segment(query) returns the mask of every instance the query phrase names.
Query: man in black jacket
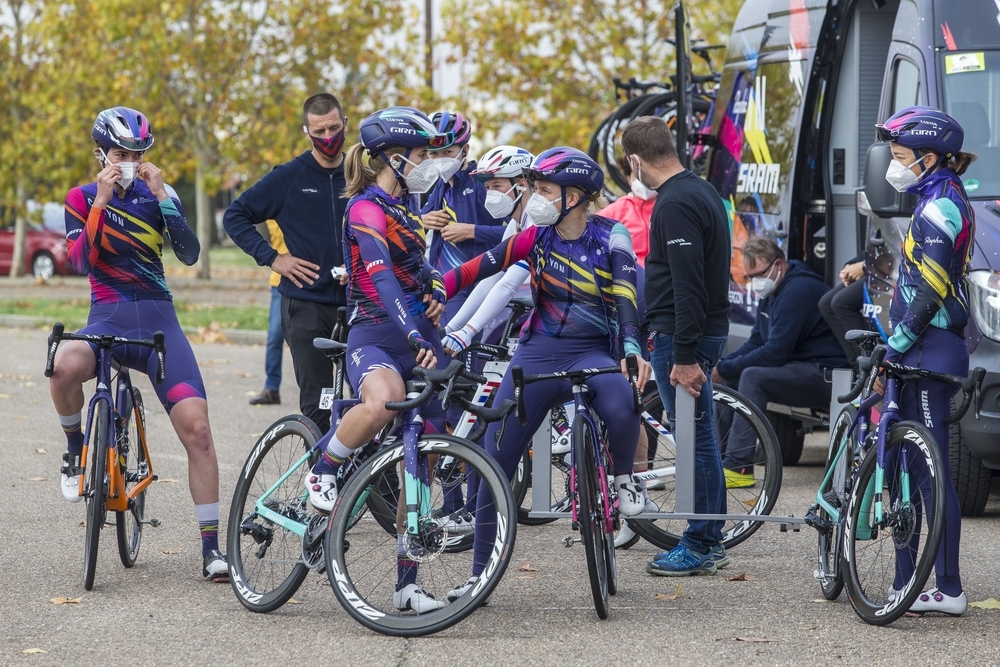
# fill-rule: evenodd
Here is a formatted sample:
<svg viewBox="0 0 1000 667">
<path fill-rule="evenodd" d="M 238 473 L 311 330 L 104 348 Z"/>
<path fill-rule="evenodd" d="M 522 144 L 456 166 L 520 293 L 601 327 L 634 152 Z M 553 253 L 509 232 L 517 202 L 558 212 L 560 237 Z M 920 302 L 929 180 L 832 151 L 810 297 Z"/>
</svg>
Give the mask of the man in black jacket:
<svg viewBox="0 0 1000 667">
<path fill-rule="evenodd" d="M 312 141 L 313 149 L 277 167 L 241 195 L 225 212 L 223 222 L 228 235 L 261 266 L 267 266 L 282 276 L 278 289 L 281 294 L 281 320 L 285 338 L 292 355 L 301 412 L 312 419 L 323 433 L 330 428 L 330 411 L 318 409 L 322 389 L 332 384 L 332 362 L 312 345 L 313 337 L 329 337 L 335 324 L 338 307 L 346 304 L 346 276 L 336 278 L 331 271 L 344 265 L 342 231 L 346 200 L 343 196 L 345 185 L 343 148 L 347 119 L 337 98 L 323 92 L 307 99 L 303 107 L 303 130 Z M 278 254 L 253 226 L 274 218 L 283 234 L 289 252 Z"/>
<path fill-rule="evenodd" d="M 669 126 L 656 116 L 633 119 L 622 135 L 622 146 L 636 176 L 646 187 L 658 190 L 657 202 L 651 218 L 649 253 L 646 257 L 645 290 L 646 314 L 651 326 L 651 361 L 663 405 L 672 420 L 675 415 L 675 387 L 679 385 L 696 399 L 695 450 L 695 512 L 699 514 L 721 514 L 726 512 L 726 496 L 721 460 L 712 417 L 714 396 L 708 375 L 724 351 L 728 335 L 730 240 L 729 220 L 723 203 L 715 188 L 680 165 Z M 691 520 L 676 549 L 659 555 L 646 566 L 648 573 L 669 576 L 712 574 L 729 562 L 722 540 L 722 521 Z"/>
<path fill-rule="evenodd" d="M 787 262 L 781 249 L 769 238 L 753 237 L 743 247 L 745 272 L 760 300 L 754 325 L 749 339 L 739 348 L 721 360 L 713 372 L 713 379 L 738 386 L 738 391 L 762 410 L 771 402 L 795 407 L 822 408 L 829 406 L 832 386 L 825 381 L 824 369 L 848 366 L 843 350 L 819 310 L 818 303 L 829 289 L 822 277 L 798 261 Z M 752 431 L 733 424 L 722 459 L 727 488 L 741 488 L 754 486 L 753 461 L 756 438 Z"/>
</svg>

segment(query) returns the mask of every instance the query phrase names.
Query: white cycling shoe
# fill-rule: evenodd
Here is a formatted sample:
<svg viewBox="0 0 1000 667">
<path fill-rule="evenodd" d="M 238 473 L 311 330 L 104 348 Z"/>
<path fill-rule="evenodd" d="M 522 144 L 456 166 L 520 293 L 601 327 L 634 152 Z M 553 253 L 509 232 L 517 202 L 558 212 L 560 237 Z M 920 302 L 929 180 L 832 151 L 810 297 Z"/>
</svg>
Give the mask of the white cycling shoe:
<svg viewBox="0 0 1000 667">
<path fill-rule="evenodd" d="M 310 501 L 314 508 L 325 513 L 331 513 L 335 505 L 338 495 L 338 491 L 336 481 L 336 475 L 330 474 L 324 474 L 318 475 L 311 473 L 305 478 L 305 487 L 308 492 Z"/>
<path fill-rule="evenodd" d="M 72 503 L 81 502 L 84 498 L 79 493 L 79 484 L 81 472 L 79 465 L 79 457 L 68 452 L 63 454 L 63 460 L 65 464 L 61 469 L 61 480 L 60 487 L 65 500 Z"/>
<path fill-rule="evenodd" d="M 475 586 L 478 581 L 478 577 L 472 576 L 467 581 L 448 592 L 446 596 L 449 602 L 453 602 L 461 597 L 471 590 Z M 490 596 L 481 604 L 484 606 L 489 605 L 492 596 Z"/>
<path fill-rule="evenodd" d="M 639 537 L 630 527 L 627 522 L 622 521 L 620 529 L 614 541 L 614 547 L 617 549 L 628 549 L 638 542 Z M 659 512 L 659 508 L 656 503 L 647 497 L 645 500 L 644 512 Z"/>
<path fill-rule="evenodd" d="M 393 594 L 393 604 L 397 610 L 404 611 L 414 611 L 418 614 L 428 613 L 445 607 L 448 603 L 443 601 L 439 601 L 415 584 L 409 584 Z"/>
<path fill-rule="evenodd" d="M 968 610 L 968 600 L 964 591 L 957 597 L 948 596 L 942 593 L 936 587 L 921 593 L 910 607 L 909 612 L 916 613 L 938 612 L 955 616 L 960 616 Z"/>
<path fill-rule="evenodd" d="M 617 491 L 619 510 L 622 515 L 628 517 L 636 516 L 644 511 L 646 506 L 646 498 L 642 488 L 631 473 L 618 475 L 614 479 L 614 484 Z"/>
</svg>

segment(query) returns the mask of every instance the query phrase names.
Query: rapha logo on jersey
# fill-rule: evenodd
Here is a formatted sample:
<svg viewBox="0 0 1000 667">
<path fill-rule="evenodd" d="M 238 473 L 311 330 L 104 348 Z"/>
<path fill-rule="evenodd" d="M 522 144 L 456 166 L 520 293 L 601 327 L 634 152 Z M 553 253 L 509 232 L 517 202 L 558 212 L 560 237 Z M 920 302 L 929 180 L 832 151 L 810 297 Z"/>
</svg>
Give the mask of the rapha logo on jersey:
<svg viewBox="0 0 1000 667">
<path fill-rule="evenodd" d="M 302 191 L 304 193 L 316 193 L 320 192 L 316 189 L 312 188 L 303 188 Z"/>
<path fill-rule="evenodd" d="M 622 270 L 626 272 L 630 272 L 635 273 L 636 269 L 634 265 L 622 265 Z"/>
<path fill-rule="evenodd" d="M 940 238 L 925 237 L 924 244 L 930 244 L 928 245 L 939 244 L 944 244 L 944 240 Z"/>
<path fill-rule="evenodd" d="M 733 109 L 733 114 L 745 114 L 744 125 L 744 139 L 752 154 L 753 162 L 740 163 L 736 193 L 777 194 L 780 180 L 780 165 L 773 163 L 767 142 L 766 109 L 767 76 L 757 76 L 753 90 L 746 91 L 746 98 L 735 101 Z"/>
<path fill-rule="evenodd" d="M 868 318 L 876 317 L 880 314 L 882 310 L 882 306 L 874 304 L 863 304 L 862 313 L 864 317 L 870 317 Z"/>
<path fill-rule="evenodd" d="M 400 127 L 393 126 L 389 128 L 390 133 L 395 134 L 416 135 L 417 133 L 416 129 Z"/>
</svg>

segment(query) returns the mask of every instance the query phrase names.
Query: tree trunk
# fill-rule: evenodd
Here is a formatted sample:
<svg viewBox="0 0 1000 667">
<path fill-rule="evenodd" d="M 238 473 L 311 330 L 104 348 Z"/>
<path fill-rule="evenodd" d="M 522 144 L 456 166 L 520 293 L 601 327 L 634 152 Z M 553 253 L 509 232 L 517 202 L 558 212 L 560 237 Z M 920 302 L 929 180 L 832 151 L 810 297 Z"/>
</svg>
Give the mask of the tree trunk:
<svg viewBox="0 0 1000 667">
<path fill-rule="evenodd" d="M 211 210 L 210 201 L 205 189 L 205 172 L 207 165 L 207 161 L 202 150 L 197 150 L 196 155 L 195 184 L 196 218 L 197 234 L 201 248 L 200 256 L 197 265 L 197 278 L 203 280 L 211 280 L 210 252 L 213 236 L 213 228 L 215 224 L 214 216 Z"/>
<path fill-rule="evenodd" d="M 11 278 L 25 275 L 24 267 L 25 259 L 24 255 L 26 239 L 27 190 L 23 173 L 18 172 L 15 184 L 16 211 L 15 216 L 15 230 L 12 260 L 9 273 Z M 23 117 L 19 101 L 15 100 L 11 107 L 11 115 L 13 122 L 12 132 L 18 132 L 21 128 Z"/>
</svg>

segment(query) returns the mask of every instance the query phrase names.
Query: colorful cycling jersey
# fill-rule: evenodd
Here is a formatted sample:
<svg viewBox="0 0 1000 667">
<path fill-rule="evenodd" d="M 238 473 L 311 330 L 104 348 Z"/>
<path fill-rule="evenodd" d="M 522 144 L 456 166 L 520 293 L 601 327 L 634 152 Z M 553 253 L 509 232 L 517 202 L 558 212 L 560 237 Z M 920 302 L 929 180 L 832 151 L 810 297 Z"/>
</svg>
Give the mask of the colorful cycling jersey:
<svg viewBox="0 0 1000 667">
<path fill-rule="evenodd" d="M 444 281 L 449 296 L 480 280 L 506 268 L 523 259 L 527 259 L 535 308 L 522 335 L 525 339 L 532 332 L 554 337 L 581 338 L 610 338 L 614 356 L 618 349 L 616 335 L 620 334 L 627 354 L 639 354 L 636 273 L 636 266 L 629 233 L 623 225 L 599 216 L 590 216 L 584 235 L 574 240 L 563 240 L 553 227 L 531 226 L 492 249 L 444 275 Z"/>
<path fill-rule="evenodd" d="M 423 311 L 424 281 L 429 279 L 440 287 L 440 277 L 424 262 L 425 236 L 421 218 L 407 207 L 402 199 L 394 198 L 376 185 L 371 185 L 348 202 L 345 216 L 344 253 L 348 275 L 348 305 L 351 326 L 381 324 L 393 320 L 407 335 L 418 328 L 411 317 Z"/>
<path fill-rule="evenodd" d="M 890 308 L 890 319 L 894 332 L 887 343 L 899 353 L 908 350 L 929 325 L 962 334 L 969 319 L 969 307 L 965 283 L 968 266 L 972 256 L 975 233 L 974 215 L 959 177 L 949 168 L 927 175 L 924 180 L 908 191 L 921 196 L 904 240 L 898 280 Z"/>
<path fill-rule="evenodd" d="M 200 247 L 197 237 L 184 218 L 180 201 L 168 185 L 169 198 L 160 203 L 143 181 L 136 179 L 121 199 L 116 191 L 104 210 L 92 207 L 97 193 L 97 183 L 92 183 L 74 188 L 66 195 L 65 218 L 68 255 L 71 265 L 79 274 L 89 274 L 93 303 L 110 303 L 145 300 L 173 300 L 164 278 L 162 259 L 163 235 L 168 235 L 175 255 L 186 265 L 193 265 L 198 259 Z"/>
</svg>

